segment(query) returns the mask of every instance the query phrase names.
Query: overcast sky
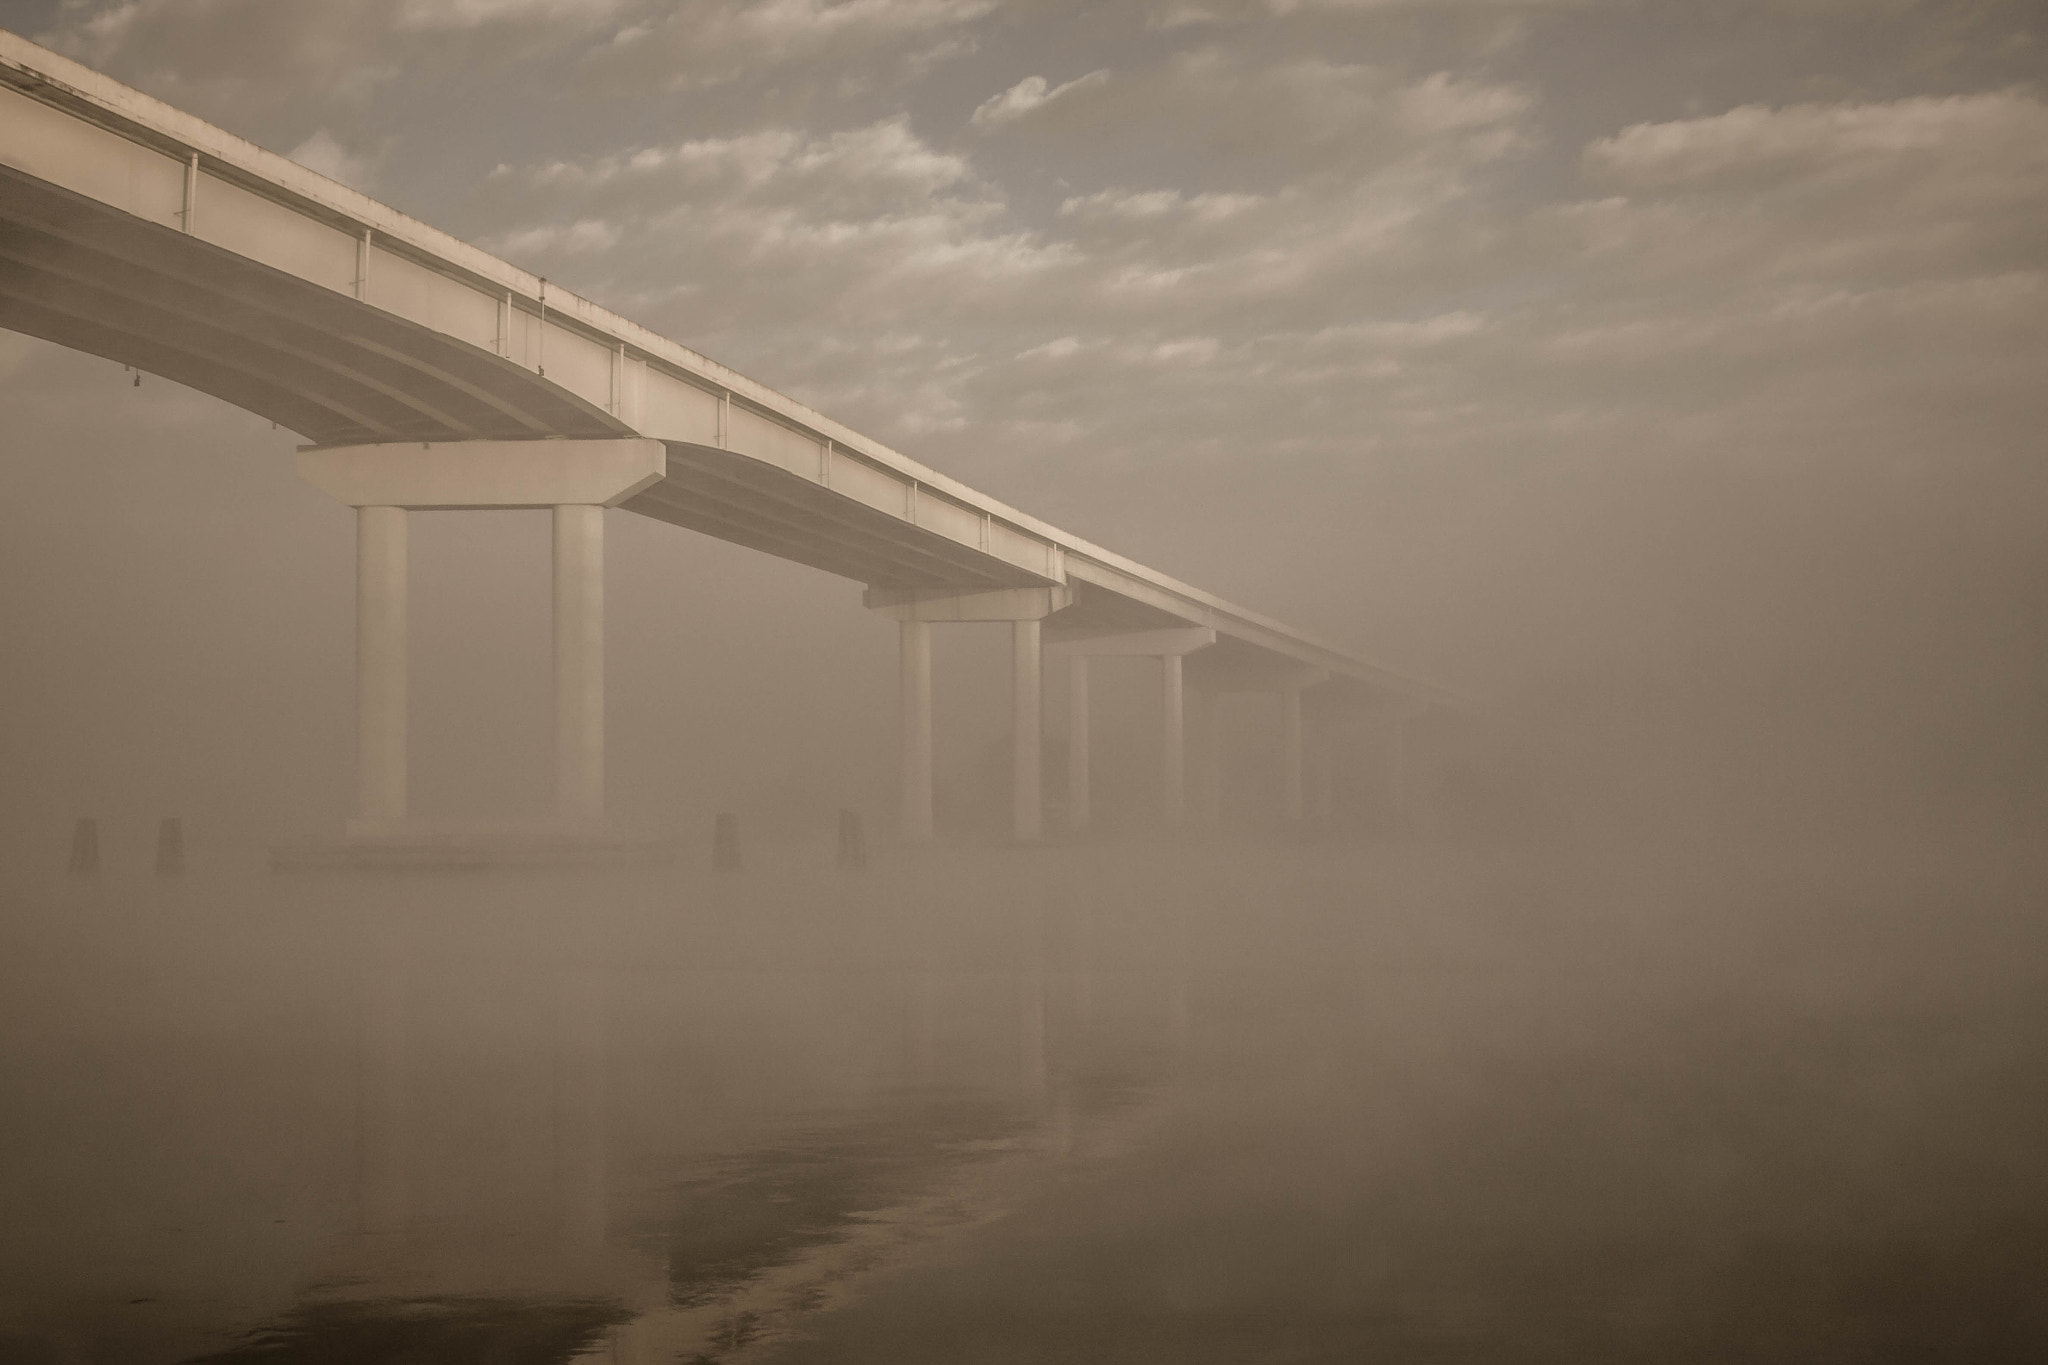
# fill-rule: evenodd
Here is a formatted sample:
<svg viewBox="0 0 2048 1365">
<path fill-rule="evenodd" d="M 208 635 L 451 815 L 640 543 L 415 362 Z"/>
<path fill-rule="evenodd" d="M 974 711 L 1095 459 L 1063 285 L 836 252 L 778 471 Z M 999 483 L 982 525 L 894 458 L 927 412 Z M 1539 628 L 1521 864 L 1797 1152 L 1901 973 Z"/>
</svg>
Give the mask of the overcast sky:
<svg viewBox="0 0 2048 1365">
<path fill-rule="evenodd" d="M 1079 4 L 966 0 L 733 0 L 0 0 L 1 23 L 578 291 L 1029 511 L 1244 603 L 1455 684 L 1531 696 L 1601 672 L 1761 694 L 1796 676 L 1854 689 L 1899 666 L 1924 717 L 1961 708 L 1993 727 L 2040 709 L 2048 351 L 2048 23 L 2024 0 L 1209 0 Z M 5 401 L 56 382 L 46 349 L 10 342 Z"/>
</svg>

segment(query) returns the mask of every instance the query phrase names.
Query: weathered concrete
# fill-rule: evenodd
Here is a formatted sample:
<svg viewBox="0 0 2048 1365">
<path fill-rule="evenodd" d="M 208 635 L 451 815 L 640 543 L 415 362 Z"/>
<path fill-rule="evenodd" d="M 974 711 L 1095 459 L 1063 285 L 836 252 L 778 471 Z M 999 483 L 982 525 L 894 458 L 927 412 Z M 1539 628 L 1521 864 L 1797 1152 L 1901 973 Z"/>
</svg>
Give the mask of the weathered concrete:
<svg viewBox="0 0 2048 1365">
<path fill-rule="evenodd" d="M 1013 709 L 1012 747 L 1013 837 L 1020 843 L 1037 842 L 1042 836 L 1041 740 L 1042 724 L 1040 619 L 1032 618 L 1012 621 L 1013 682 L 1012 687 Z"/>
<path fill-rule="evenodd" d="M 1089 655 L 1074 652 L 1068 656 L 1067 742 L 1067 824 L 1072 831 L 1087 829 L 1091 819 L 1091 788 L 1090 765 L 1091 754 L 1089 676 Z"/>
<path fill-rule="evenodd" d="M 384 505 L 357 507 L 357 816 L 352 828 L 363 830 L 382 828 L 402 819 L 407 814 L 407 628 L 408 572 L 407 513 L 402 507 Z"/>
<path fill-rule="evenodd" d="M 553 613 L 557 794 L 558 811 L 569 821 L 591 825 L 604 818 L 604 599 L 603 508 L 577 503 L 553 508 Z"/>
<path fill-rule="evenodd" d="M 437 510 L 544 508 L 565 505 L 616 506 L 664 478 L 667 451 L 660 441 L 641 439 L 597 440 L 470 440 L 303 448 L 297 457 L 300 475 L 315 488 L 348 505 Z"/>
<path fill-rule="evenodd" d="M 929 622 L 907 618 L 900 623 L 901 714 L 900 731 L 900 771 L 901 793 L 900 832 L 905 840 L 919 844 L 933 838 L 931 640 Z"/>
</svg>

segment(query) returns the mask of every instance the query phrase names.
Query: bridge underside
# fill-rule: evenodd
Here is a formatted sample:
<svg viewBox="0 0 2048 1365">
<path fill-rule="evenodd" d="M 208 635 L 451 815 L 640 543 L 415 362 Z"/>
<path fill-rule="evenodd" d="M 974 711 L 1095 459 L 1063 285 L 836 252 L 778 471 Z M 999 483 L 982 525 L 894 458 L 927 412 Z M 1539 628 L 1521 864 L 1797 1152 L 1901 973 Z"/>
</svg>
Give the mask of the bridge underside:
<svg viewBox="0 0 2048 1365">
<path fill-rule="evenodd" d="M 599 438 L 634 434 L 628 424 L 511 360 L 179 231 L 0 166 L 0 326 L 160 375 L 265 417 L 319 445 L 481 439 Z M 670 440 L 667 478 L 625 503 L 625 509 L 873 586 L 948 588 L 965 592 L 1041 584 L 1045 578 L 749 455 L 703 444 Z M 1186 618 L 1087 581 L 1076 581 L 1074 604 L 1059 614 L 1057 625 L 1095 631 L 1146 630 L 1185 624 Z"/>
<path fill-rule="evenodd" d="M 150 371 L 270 419 L 320 445 L 382 441 L 596 437 L 634 434 L 623 422 L 510 361 L 189 235 L 0 167 L 0 326 Z"/>
</svg>

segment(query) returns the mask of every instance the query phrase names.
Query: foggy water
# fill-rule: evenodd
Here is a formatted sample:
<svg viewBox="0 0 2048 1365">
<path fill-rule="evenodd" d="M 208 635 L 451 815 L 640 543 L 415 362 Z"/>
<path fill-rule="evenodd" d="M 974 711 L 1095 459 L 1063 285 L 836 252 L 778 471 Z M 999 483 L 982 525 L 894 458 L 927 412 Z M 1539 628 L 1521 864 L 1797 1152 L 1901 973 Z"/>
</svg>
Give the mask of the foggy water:
<svg viewBox="0 0 2048 1365">
<path fill-rule="evenodd" d="M 746 871 L 721 877 L 692 862 L 626 873 L 276 875 L 195 863 L 186 876 L 19 877 L 7 888 L 0 1147 L 0 1360 L 30 1362 L 2029 1360 L 2048 1344 L 2040 1271 L 2048 1262 L 2048 999 L 2037 865 L 1992 840 L 1785 852 L 1747 845 L 1590 848 L 1160 844 L 949 853 L 842 874 L 817 849 L 751 849 Z"/>
</svg>

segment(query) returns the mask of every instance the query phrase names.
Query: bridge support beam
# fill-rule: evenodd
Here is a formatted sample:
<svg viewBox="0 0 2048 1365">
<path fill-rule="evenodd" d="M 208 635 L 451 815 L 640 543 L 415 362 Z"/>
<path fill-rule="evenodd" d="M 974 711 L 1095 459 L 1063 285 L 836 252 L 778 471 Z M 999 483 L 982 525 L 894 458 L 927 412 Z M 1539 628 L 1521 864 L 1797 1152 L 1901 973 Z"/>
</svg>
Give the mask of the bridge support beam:
<svg viewBox="0 0 2048 1365">
<path fill-rule="evenodd" d="M 1161 656 L 1162 678 L 1162 815 L 1166 827 L 1177 828 L 1184 824 L 1186 812 L 1183 660 L 1180 655 Z"/>
<path fill-rule="evenodd" d="M 931 639 L 930 623 L 908 619 L 900 621 L 901 761 L 901 834 L 907 841 L 921 843 L 933 838 Z"/>
<path fill-rule="evenodd" d="M 1198 691 L 1196 695 L 1194 804 L 1196 823 L 1206 827 L 1220 827 L 1223 755 L 1221 713 L 1222 702 L 1220 693 Z"/>
<path fill-rule="evenodd" d="M 602 820 L 604 812 L 603 508 L 590 504 L 562 504 L 553 508 L 553 609 L 557 811 L 569 823 L 590 823 Z"/>
<path fill-rule="evenodd" d="M 902 623 L 903 750 L 904 838 L 915 841 L 931 837 L 930 786 L 931 782 L 929 624 L 935 622 L 1011 622 L 1012 631 L 1012 835 L 1019 842 L 1035 842 L 1042 837 L 1041 743 L 1042 723 L 1040 621 L 1071 604 L 1074 594 L 1064 583 L 963 593 L 947 589 L 868 588 L 863 604 Z"/>
<path fill-rule="evenodd" d="M 1076 652 L 1068 657 L 1067 752 L 1067 822 L 1070 830 L 1077 832 L 1086 829 L 1091 820 L 1089 656 Z"/>
<path fill-rule="evenodd" d="M 1068 655 L 1070 672 L 1069 727 L 1069 819 L 1075 829 L 1086 827 L 1090 807 L 1088 750 L 1087 667 L 1089 658 L 1100 655 L 1147 656 L 1161 660 L 1161 820 L 1169 829 L 1185 823 L 1187 806 L 1183 658 L 1215 644 L 1217 632 L 1207 627 L 1183 627 L 1119 634 L 1060 633 L 1053 639 L 1052 648 Z"/>
<path fill-rule="evenodd" d="M 364 826 L 386 825 L 403 819 L 407 810 L 407 620 L 408 570 L 407 511 L 397 506 L 365 506 L 357 508 L 357 824 Z"/>
<path fill-rule="evenodd" d="M 1043 804 L 1041 777 L 1042 746 L 1041 623 L 1038 618 L 1012 621 L 1012 836 L 1019 843 L 1037 842 L 1042 836 Z"/>
<path fill-rule="evenodd" d="M 1282 689 L 1282 817 L 1291 825 L 1299 825 L 1303 818 L 1304 810 L 1302 690 L 1298 684 Z"/>
</svg>

